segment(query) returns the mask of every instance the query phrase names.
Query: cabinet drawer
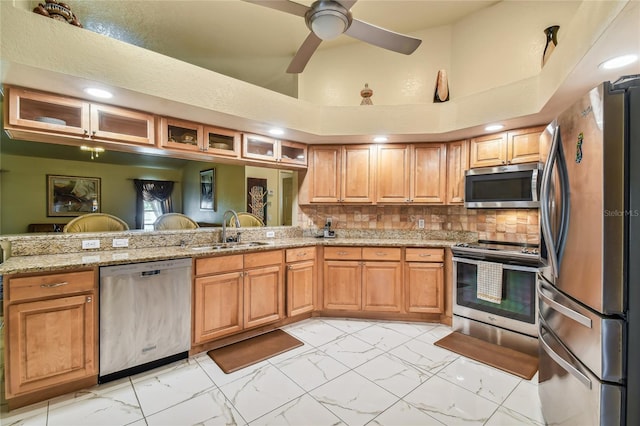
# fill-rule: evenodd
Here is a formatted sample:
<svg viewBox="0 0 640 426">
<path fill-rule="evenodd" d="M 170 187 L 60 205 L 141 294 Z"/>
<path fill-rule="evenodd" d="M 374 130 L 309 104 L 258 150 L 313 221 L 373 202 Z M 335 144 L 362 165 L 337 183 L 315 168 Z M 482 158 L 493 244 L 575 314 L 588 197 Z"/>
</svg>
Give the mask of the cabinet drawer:
<svg viewBox="0 0 640 426">
<path fill-rule="evenodd" d="M 305 260 L 311 260 L 315 259 L 315 254 L 316 250 L 315 245 L 311 247 L 307 247 L 291 249 L 286 249 L 286 261 L 287 263 Z"/>
<path fill-rule="evenodd" d="M 401 261 L 401 248 L 379 247 L 366 247 L 362 249 L 362 258 L 365 260 L 378 260 Z"/>
<path fill-rule="evenodd" d="M 362 257 L 362 249 L 359 247 L 324 247 L 324 259 L 329 259 L 352 260 L 360 260 Z"/>
<path fill-rule="evenodd" d="M 11 302 L 21 300 L 32 299 L 91 291 L 95 290 L 96 282 L 94 271 L 81 271 L 35 276 L 10 278 L 8 286 L 8 297 Z"/>
<path fill-rule="evenodd" d="M 242 270 L 243 266 L 243 255 L 239 254 L 240 255 L 235 255 L 215 257 L 203 258 L 196 259 L 196 274 L 197 276 L 230 271 Z"/>
<path fill-rule="evenodd" d="M 245 269 L 250 268 L 259 267 L 269 265 L 281 264 L 283 260 L 283 255 L 282 250 L 274 250 L 272 251 L 262 252 L 246 254 L 244 257 L 244 265 Z"/>
<path fill-rule="evenodd" d="M 405 255 L 405 261 L 410 262 L 444 262 L 444 250 L 440 248 L 407 248 Z"/>
</svg>

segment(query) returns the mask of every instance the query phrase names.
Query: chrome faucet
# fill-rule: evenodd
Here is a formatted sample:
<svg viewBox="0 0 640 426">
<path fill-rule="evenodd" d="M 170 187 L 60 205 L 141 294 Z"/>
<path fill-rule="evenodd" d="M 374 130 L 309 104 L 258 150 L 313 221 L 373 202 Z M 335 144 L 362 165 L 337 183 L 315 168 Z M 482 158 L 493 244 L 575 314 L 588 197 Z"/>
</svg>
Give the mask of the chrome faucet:
<svg viewBox="0 0 640 426">
<path fill-rule="evenodd" d="M 236 223 L 236 227 L 240 229 L 240 222 L 239 218 L 237 214 L 234 210 L 228 210 L 223 214 L 222 223 L 222 243 L 224 243 L 228 242 L 226 234 L 226 221 L 227 215 L 228 213 L 232 214 L 234 219 Z M 239 238 L 239 232 L 237 237 L 235 237 L 237 242 Z"/>
</svg>

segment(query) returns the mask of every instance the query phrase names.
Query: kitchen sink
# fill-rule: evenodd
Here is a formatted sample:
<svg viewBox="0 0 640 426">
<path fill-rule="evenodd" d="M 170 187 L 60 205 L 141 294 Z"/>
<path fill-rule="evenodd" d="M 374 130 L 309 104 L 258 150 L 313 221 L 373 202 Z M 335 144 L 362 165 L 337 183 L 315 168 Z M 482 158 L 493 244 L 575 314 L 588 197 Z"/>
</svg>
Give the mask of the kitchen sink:
<svg viewBox="0 0 640 426">
<path fill-rule="evenodd" d="M 202 246 L 192 247 L 191 249 L 196 251 L 217 250 L 227 249 L 242 248 L 247 248 L 264 246 L 272 244 L 268 242 L 259 242 L 234 242 L 220 243 L 206 246 Z"/>
</svg>

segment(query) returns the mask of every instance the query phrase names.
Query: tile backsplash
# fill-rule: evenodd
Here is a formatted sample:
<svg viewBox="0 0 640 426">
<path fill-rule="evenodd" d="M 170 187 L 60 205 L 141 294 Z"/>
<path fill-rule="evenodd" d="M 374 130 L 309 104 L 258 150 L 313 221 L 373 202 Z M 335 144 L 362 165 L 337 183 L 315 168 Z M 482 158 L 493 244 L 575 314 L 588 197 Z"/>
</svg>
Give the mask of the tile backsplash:
<svg viewBox="0 0 640 426">
<path fill-rule="evenodd" d="M 462 206 L 336 206 L 305 205 L 298 208 L 298 225 L 304 228 L 323 228 L 327 218 L 331 218 L 333 229 L 407 230 L 418 229 L 419 219 L 424 220 L 424 230 L 469 231 L 478 232 L 478 239 L 539 244 L 539 217 L 537 209 L 467 209 Z"/>
</svg>

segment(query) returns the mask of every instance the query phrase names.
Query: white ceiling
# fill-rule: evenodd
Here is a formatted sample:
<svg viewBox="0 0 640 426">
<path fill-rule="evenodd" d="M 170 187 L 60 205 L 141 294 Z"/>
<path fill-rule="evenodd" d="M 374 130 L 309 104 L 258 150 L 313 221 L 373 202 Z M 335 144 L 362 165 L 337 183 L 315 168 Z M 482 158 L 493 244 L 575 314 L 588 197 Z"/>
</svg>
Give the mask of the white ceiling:
<svg viewBox="0 0 640 426">
<path fill-rule="evenodd" d="M 283 89 L 276 82 L 287 77 L 293 86 L 296 80 L 284 73 L 291 59 L 309 33 L 303 18 L 240 0 L 136 0 L 132 1 L 96 0 L 68 1 L 68 3 L 84 27 L 89 30 L 208 69 L 267 88 L 295 96 L 295 88 Z M 411 33 L 419 30 L 451 24 L 499 1 L 465 0 L 433 1 L 429 0 L 358 0 L 351 9 L 354 18 L 401 33 Z M 334 40 L 322 42 L 320 50 L 348 43 L 362 43 L 344 35 Z M 246 69 L 247 58 L 262 58 L 269 66 Z M 309 6 L 313 1 L 303 0 L 298 2 Z"/>
</svg>

